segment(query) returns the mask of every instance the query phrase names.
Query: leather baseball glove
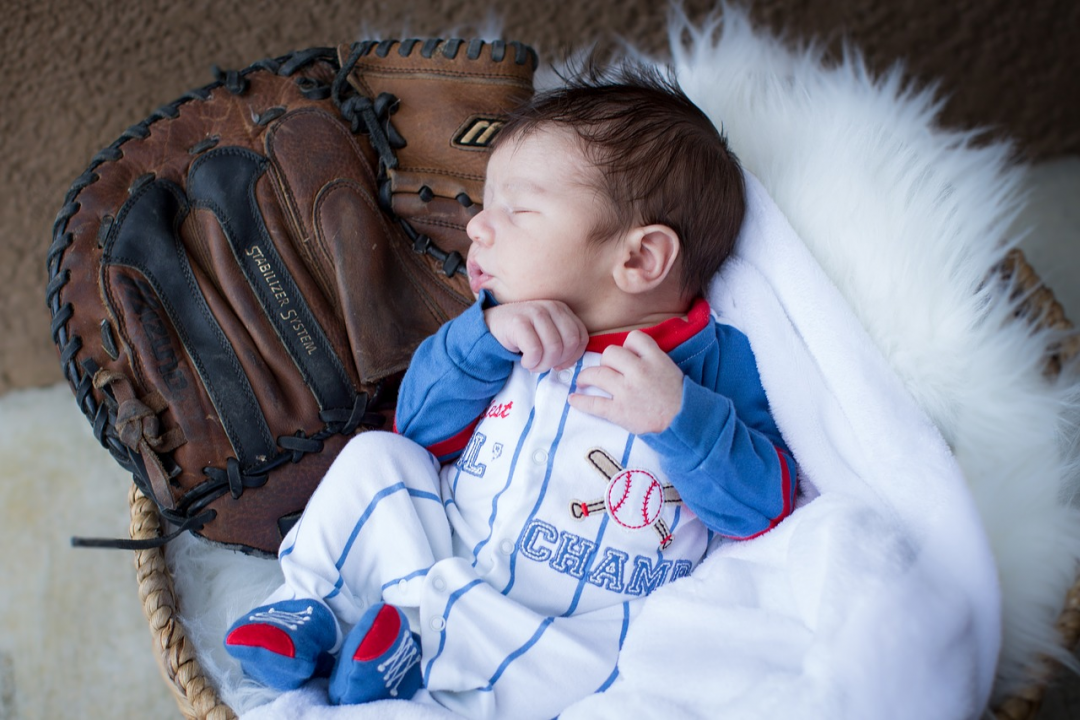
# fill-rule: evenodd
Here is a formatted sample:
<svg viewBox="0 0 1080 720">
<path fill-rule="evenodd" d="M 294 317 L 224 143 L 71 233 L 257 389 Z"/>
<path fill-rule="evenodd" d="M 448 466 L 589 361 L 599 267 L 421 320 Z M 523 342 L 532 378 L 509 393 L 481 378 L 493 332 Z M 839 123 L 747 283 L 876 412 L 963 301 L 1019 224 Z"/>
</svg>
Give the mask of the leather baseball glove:
<svg viewBox="0 0 1080 720">
<path fill-rule="evenodd" d="M 164 106 L 97 155 L 69 192 L 53 228 L 47 299 L 62 368 L 96 436 L 159 508 L 175 534 L 189 529 L 215 542 L 272 555 L 338 451 L 358 430 L 390 426 L 398 381 L 418 343 L 472 302 L 462 265 L 469 242 L 463 229 L 480 201 L 488 146 L 507 110 L 531 96 L 536 54 L 519 43 L 430 39 L 369 41 L 333 48 L 315 48 L 217 75 L 217 81 Z M 118 547 L 146 547 L 134 541 L 119 541 Z"/>
</svg>

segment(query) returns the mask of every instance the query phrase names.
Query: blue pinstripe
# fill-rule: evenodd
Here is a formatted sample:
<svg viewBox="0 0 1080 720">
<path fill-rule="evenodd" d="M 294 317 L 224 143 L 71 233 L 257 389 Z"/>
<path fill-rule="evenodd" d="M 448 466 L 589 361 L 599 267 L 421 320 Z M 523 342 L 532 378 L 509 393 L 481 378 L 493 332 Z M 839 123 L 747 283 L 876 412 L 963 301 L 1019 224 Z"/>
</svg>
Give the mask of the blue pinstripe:
<svg viewBox="0 0 1080 720">
<path fill-rule="evenodd" d="M 343 548 L 342 552 L 335 564 L 335 568 L 338 572 L 338 577 L 333 591 L 322 599 L 328 600 L 334 597 L 339 593 L 344 581 L 340 574 L 341 569 L 347 559 L 352 547 L 364 525 L 380 502 L 387 497 L 405 489 L 411 497 L 432 500 L 442 505 L 441 498 L 430 492 L 412 489 L 407 487 L 404 482 L 399 482 L 380 491 L 373 497 L 368 506 L 361 515 Z"/>
<path fill-rule="evenodd" d="M 505 485 L 492 499 L 491 505 L 492 509 L 488 521 L 488 535 L 474 547 L 472 553 L 473 557 L 472 564 L 475 568 L 479 554 L 483 547 L 489 543 L 493 534 L 494 521 L 498 513 L 498 503 L 502 496 L 510 487 L 521 452 L 530 432 L 535 416 L 536 408 L 534 403 L 519 439 L 512 458 Z M 537 378 L 536 386 L 538 386 L 549 373 L 545 372 Z"/>
<path fill-rule="evenodd" d="M 295 538 L 294 543 L 287 548 L 283 549 L 279 549 L 278 558 L 279 560 L 284 557 L 292 553 L 295 548 Z M 296 534 L 294 538 L 299 536 L 300 528 L 302 526 L 304 519 L 303 513 L 295 525 Z"/>
<path fill-rule="evenodd" d="M 380 590 L 384 590 L 402 581 L 407 581 L 416 577 L 426 576 L 430 570 L 430 568 L 424 568 L 399 578 L 394 579 L 382 585 Z"/>
<path fill-rule="evenodd" d="M 505 595 L 509 593 L 515 583 L 516 563 L 521 543 L 525 530 L 535 518 L 542 504 L 547 492 L 559 443 L 565 428 L 566 421 L 570 408 L 568 401 L 564 401 L 564 406 L 556 435 L 548 451 L 547 465 L 544 479 L 536 502 L 529 516 L 523 524 L 509 561 L 510 573 L 510 578 L 508 583 L 501 592 Z M 575 366 L 574 374 L 569 387 L 569 393 L 573 393 L 576 388 L 577 377 L 582 367 L 582 362 L 580 358 Z"/>
<path fill-rule="evenodd" d="M 482 691 L 491 691 L 495 684 L 506 670 L 515 660 L 523 655 L 536 644 L 544 633 L 553 622 L 555 618 L 549 616 L 540 625 L 537 630 L 529 640 L 519 648 L 505 658 L 491 678 L 487 687 L 482 689 Z"/>
<path fill-rule="evenodd" d="M 451 494 L 456 495 L 457 488 L 458 482 L 461 476 L 461 468 L 455 464 L 455 475 L 453 481 L 451 485 Z"/>
<path fill-rule="evenodd" d="M 682 506 L 678 504 L 675 509 L 675 514 L 669 531 L 673 534 L 678 526 L 681 519 L 681 514 Z"/>
<path fill-rule="evenodd" d="M 619 651 L 621 652 L 628 630 L 629 622 L 629 602 L 623 602 L 624 616 L 619 642 Z M 608 678 L 595 692 L 600 693 L 605 691 L 612 685 L 619 674 L 619 669 L 617 664 Z"/>
<path fill-rule="evenodd" d="M 484 581 L 477 579 L 470 582 L 450 595 L 442 616 L 444 623 L 448 620 L 449 615 L 454 604 L 467 592 Z M 431 670 L 435 661 L 440 657 L 445 647 L 446 639 L 445 624 L 444 628 L 440 633 L 440 643 L 438 649 L 433 657 L 429 660 L 424 673 L 425 678 L 430 676 Z"/>
</svg>

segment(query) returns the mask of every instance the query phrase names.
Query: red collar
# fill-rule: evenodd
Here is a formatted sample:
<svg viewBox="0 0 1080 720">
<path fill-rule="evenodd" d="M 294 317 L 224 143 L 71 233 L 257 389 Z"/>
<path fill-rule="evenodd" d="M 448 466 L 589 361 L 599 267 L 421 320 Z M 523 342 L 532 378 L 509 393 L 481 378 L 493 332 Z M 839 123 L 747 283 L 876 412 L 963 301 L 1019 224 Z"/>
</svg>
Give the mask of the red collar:
<svg viewBox="0 0 1080 720">
<path fill-rule="evenodd" d="M 652 337 L 663 351 L 669 352 L 702 330 L 710 322 L 710 306 L 704 298 L 698 298 L 692 305 L 685 318 L 678 317 L 665 320 L 653 326 L 641 329 L 643 332 Z M 630 331 L 624 331 L 601 334 L 590 337 L 586 350 L 592 352 L 600 352 L 612 345 L 622 345 Z"/>
</svg>

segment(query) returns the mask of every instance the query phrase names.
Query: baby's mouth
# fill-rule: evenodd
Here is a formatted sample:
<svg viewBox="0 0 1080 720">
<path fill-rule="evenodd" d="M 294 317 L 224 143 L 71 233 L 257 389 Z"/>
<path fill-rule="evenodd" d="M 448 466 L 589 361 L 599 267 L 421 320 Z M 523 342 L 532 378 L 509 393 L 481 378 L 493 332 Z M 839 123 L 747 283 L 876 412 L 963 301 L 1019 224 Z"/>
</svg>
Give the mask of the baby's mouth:
<svg viewBox="0 0 1080 720">
<path fill-rule="evenodd" d="M 471 259 L 467 261 L 467 271 L 470 287 L 473 293 L 477 296 L 484 283 L 492 276 L 484 272 L 482 268 L 475 261 Z"/>
</svg>

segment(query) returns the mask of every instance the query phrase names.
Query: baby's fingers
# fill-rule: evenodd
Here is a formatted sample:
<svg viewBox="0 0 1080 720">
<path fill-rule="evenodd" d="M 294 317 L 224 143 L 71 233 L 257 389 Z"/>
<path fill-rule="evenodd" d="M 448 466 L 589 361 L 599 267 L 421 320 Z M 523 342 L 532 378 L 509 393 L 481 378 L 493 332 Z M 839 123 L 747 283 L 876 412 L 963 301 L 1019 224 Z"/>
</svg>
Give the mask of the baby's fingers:
<svg viewBox="0 0 1080 720">
<path fill-rule="evenodd" d="M 583 368 L 578 374 L 576 383 L 578 387 L 591 386 L 604 391 L 609 395 L 615 395 L 618 384 L 622 377 L 620 373 L 608 366 L 602 365 Z"/>
<path fill-rule="evenodd" d="M 521 363 L 526 369 L 533 370 L 541 362 L 544 352 L 544 345 L 539 334 L 531 323 L 518 323 L 513 333 L 513 349 L 521 353 Z"/>
<path fill-rule="evenodd" d="M 552 318 L 559 333 L 562 345 L 558 358 L 554 360 L 553 367 L 560 368 L 567 367 L 577 361 L 585 352 L 589 340 L 588 332 L 584 324 L 577 315 L 566 309 L 566 311 L 557 313 Z"/>
<path fill-rule="evenodd" d="M 580 337 L 577 327 L 572 321 L 557 315 L 543 315 L 537 318 L 534 328 L 542 345 L 542 355 L 534 366 L 528 368 L 534 372 L 543 372 L 553 368 L 564 368 L 574 363 L 584 353 L 584 344 Z M 575 320 L 577 316 L 569 316 Z"/>
<path fill-rule="evenodd" d="M 534 372 L 543 372 L 553 367 L 562 356 L 564 351 L 564 344 L 561 332 L 553 318 L 547 312 L 538 312 L 531 319 L 530 328 L 537 344 L 537 350 L 534 356 L 531 352 L 528 358 L 523 354 L 522 364 L 528 369 Z"/>
<path fill-rule="evenodd" d="M 588 414 L 602 418 L 608 419 L 611 411 L 612 400 L 608 397 L 589 395 L 578 393 L 571 393 L 568 398 L 569 404 L 575 409 Z"/>
</svg>

